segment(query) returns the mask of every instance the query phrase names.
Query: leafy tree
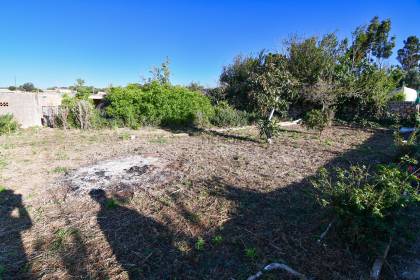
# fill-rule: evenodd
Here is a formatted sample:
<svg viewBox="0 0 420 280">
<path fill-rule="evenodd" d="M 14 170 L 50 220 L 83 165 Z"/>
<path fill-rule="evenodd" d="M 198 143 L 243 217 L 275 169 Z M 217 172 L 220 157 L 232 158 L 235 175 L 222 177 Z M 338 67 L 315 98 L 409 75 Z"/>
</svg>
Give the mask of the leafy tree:
<svg viewBox="0 0 420 280">
<path fill-rule="evenodd" d="M 76 95 L 74 96 L 78 99 L 84 100 L 88 100 L 88 98 L 93 92 L 94 94 L 94 88 L 92 87 L 85 86 L 85 80 L 84 80 L 80 78 L 78 79 L 77 79 L 75 84 L 73 87 L 76 91 Z"/>
<path fill-rule="evenodd" d="M 306 113 L 305 118 L 304 116 L 303 124 L 309 129 L 317 130 L 319 134 L 319 138 L 321 138 L 322 133 L 324 130 L 328 125 L 329 121 L 329 117 L 327 113 L 320 110 L 315 109 Z"/>
<path fill-rule="evenodd" d="M 34 85 L 34 84 L 30 82 L 26 82 L 28 83 L 25 83 L 19 87 L 20 90 L 28 92 L 33 92 L 37 90 L 37 89 Z"/>
<path fill-rule="evenodd" d="M 196 82 L 192 82 L 187 86 L 185 87 L 192 91 L 200 92 L 204 94 L 206 91 L 205 87 L 200 84 L 201 83 Z"/>
<path fill-rule="evenodd" d="M 320 107 L 324 111 L 332 112 L 340 92 L 340 88 L 338 84 L 340 78 L 337 74 L 340 59 L 346 51 L 347 41 L 339 42 L 335 34 L 327 34 L 319 40 L 314 36 L 304 40 L 297 40 L 294 38 L 287 42 L 288 46 L 289 66 L 290 71 L 298 81 L 299 95 L 297 101 L 300 103 L 309 103 L 313 107 Z"/>
<path fill-rule="evenodd" d="M 251 84 L 252 86 L 250 94 L 251 99 L 253 102 L 259 120 L 260 134 L 270 142 L 276 131 L 275 123 L 271 122 L 275 111 L 283 116 L 287 111 L 289 103 L 288 101 L 294 94 L 294 78 L 288 70 L 288 64 L 287 59 L 284 55 L 268 53 L 270 54 L 262 55 L 262 63 L 259 67 L 258 71 L 251 76 Z"/>
<path fill-rule="evenodd" d="M 10 86 L 9 85 L 8 90 L 13 91 L 14 91 L 18 88 L 14 86 Z"/>
<path fill-rule="evenodd" d="M 407 86 L 411 88 L 418 89 L 420 89 L 420 70 L 414 69 L 409 69 L 411 70 L 407 71 L 404 81 Z"/>
<path fill-rule="evenodd" d="M 262 68 L 261 66 L 264 60 L 264 52 L 260 52 L 256 57 L 252 56 L 237 56 L 234 60 L 233 64 L 224 67 L 220 79 L 221 87 L 223 94 L 218 91 L 215 91 L 218 95 L 217 99 L 225 98 L 231 105 L 240 110 L 254 111 L 255 107 L 252 101 L 251 91 L 253 90 L 252 77 L 256 76 Z"/>
<path fill-rule="evenodd" d="M 420 67 L 419 60 L 420 62 L 420 41 L 418 37 L 414 36 L 410 36 L 405 40 L 404 41 L 404 46 L 403 48 L 398 50 L 398 54 L 397 58 L 401 65 L 403 69 L 407 71 Z"/>
<path fill-rule="evenodd" d="M 293 37 L 286 42 L 287 47 L 290 71 L 294 77 L 298 79 L 301 84 L 310 86 L 315 84 L 320 80 L 330 80 L 334 72 L 335 66 L 339 58 L 345 50 L 346 42 L 339 42 L 335 34 L 331 33 L 323 36 L 319 41 L 317 37 L 312 37 L 302 40 Z"/>
<path fill-rule="evenodd" d="M 370 22 L 368 26 L 357 27 L 355 31 L 352 33 L 353 37 L 353 41 L 348 53 L 352 61 L 352 65 L 355 66 L 362 62 L 365 59 L 370 60 L 373 55 L 375 57 L 380 65 L 381 61 L 388 58 L 392 55 L 392 50 L 395 46 L 395 36 L 390 37 L 391 23 L 390 18 L 379 22 L 379 18 L 376 15 Z"/>
<path fill-rule="evenodd" d="M 75 80 L 77 81 L 76 82 L 75 87 L 76 89 L 82 87 L 84 87 L 85 84 L 85 80 L 84 80 L 80 78 L 79 78 Z"/>
</svg>

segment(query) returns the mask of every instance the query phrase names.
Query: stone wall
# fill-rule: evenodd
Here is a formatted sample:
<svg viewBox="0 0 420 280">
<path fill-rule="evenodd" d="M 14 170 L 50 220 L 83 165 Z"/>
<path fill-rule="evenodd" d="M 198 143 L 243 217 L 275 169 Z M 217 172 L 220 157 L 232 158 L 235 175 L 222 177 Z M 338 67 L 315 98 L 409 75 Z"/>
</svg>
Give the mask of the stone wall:
<svg viewBox="0 0 420 280">
<path fill-rule="evenodd" d="M 396 114 L 400 115 L 401 118 L 410 118 L 416 111 L 416 107 L 415 102 L 407 101 L 393 101 L 395 102 L 390 102 L 389 107 L 390 112 Z"/>
</svg>

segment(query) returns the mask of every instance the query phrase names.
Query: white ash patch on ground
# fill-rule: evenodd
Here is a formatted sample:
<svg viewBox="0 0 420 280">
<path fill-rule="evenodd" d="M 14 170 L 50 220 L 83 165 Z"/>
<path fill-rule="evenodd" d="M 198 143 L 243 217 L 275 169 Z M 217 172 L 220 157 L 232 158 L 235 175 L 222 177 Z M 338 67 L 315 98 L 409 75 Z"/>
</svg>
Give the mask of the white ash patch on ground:
<svg viewBox="0 0 420 280">
<path fill-rule="evenodd" d="M 168 161 L 157 157 L 149 156 L 133 155 L 109 160 L 105 160 L 92 165 L 82 167 L 70 172 L 66 174 L 62 182 L 72 192 L 76 194 L 85 194 L 94 189 L 101 189 L 114 192 L 123 191 L 130 191 L 139 188 L 146 188 L 163 184 L 173 177 L 174 173 L 168 168 Z"/>
</svg>

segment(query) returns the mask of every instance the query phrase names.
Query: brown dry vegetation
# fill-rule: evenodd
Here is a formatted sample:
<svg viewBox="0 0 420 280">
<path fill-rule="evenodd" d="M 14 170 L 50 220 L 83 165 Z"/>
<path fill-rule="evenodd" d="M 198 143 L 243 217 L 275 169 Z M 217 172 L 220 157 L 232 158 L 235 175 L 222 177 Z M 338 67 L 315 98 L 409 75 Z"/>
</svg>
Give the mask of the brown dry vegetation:
<svg viewBox="0 0 420 280">
<path fill-rule="evenodd" d="M 270 146 L 257 141 L 257 132 L 253 129 L 209 133 L 177 134 L 157 129 L 86 131 L 66 131 L 49 129 L 27 130 L 14 135 L 1 137 L 1 183 L 7 190 L 0 193 L 1 204 L 0 229 L 0 264 L 6 269 L 4 279 L 34 278 L 51 279 L 166 279 L 245 279 L 270 262 L 284 262 L 300 272 L 317 279 L 359 279 L 367 274 L 371 262 L 364 257 L 353 254 L 338 240 L 333 230 L 322 247 L 316 240 L 329 222 L 328 217 L 319 207 L 311 196 L 310 178 L 322 166 L 330 167 L 362 162 L 370 164 L 387 160 L 392 156 L 392 134 L 388 131 L 333 127 L 325 133 L 322 139 L 297 127 L 283 132 Z M 108 191 L 106 199 L 93 195 L 75 195 L 62 183 L 71 170 L 107 159 L 133 154 L 140 155 L 153 155 L 169 162 L 168 168 L 176 174 L 169 182 L 145 187 L 141 185 L 133 191 Z M 266 279 L 277 279 L 281 274 L 271 274 Z M 13 208 L 19 208 L 19 213 L 11 213 Z"/>
</svg>

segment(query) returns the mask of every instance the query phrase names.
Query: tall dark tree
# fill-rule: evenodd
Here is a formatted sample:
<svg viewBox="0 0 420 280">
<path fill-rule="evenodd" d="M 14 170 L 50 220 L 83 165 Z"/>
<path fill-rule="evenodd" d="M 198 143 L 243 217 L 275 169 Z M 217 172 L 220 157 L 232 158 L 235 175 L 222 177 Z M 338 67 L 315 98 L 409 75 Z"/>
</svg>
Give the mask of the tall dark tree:
<svg viewBox="0 0 420 280">
<path fill-rule="evenodd" d="M 19 89 L 27 92 L 33 92 L 37 90 L 37 89 L 34 85 L 34 84 L 30 82 L 26 82 L 28 83 L 25 83 L 19 87 Z"/>
<path fill-rule="evenodd" d="M 418 37 L 414 36 L 410 36 L 405 40 L 404 41 L 404 46 L 403 48 L 398 50 L 398 54 L 397 58 L 401 65 L 403 69 L 407 71 L 413 69 L 420 67 L 420 41 Z"/>
<path fill-rule="evenodd" d="M 353 64 L 357 64 L 365 59 L 371 59 L 372 56 L 376 58 L 379 63 L 380 64 L 383 59 L 387 59 L 392 55 L 392 51 L 395 46 L 395 37 L 393 36 L 390 37 L 391 25 L 390 19 L 380 21 L 376 15 L 370 22 L 368 26 L 358 27 L 353 33 L 353 42 L 349 50 L 349 56 L 353 59 Z"/>
<path fill-rule="evenodd" d="M 415 68 L 408 70 L 404 80 L 406 86 L 407 86 L 414 89 L 419 89 L 420 91 L 420 70 L 414 69 Z"/>
</svg>

